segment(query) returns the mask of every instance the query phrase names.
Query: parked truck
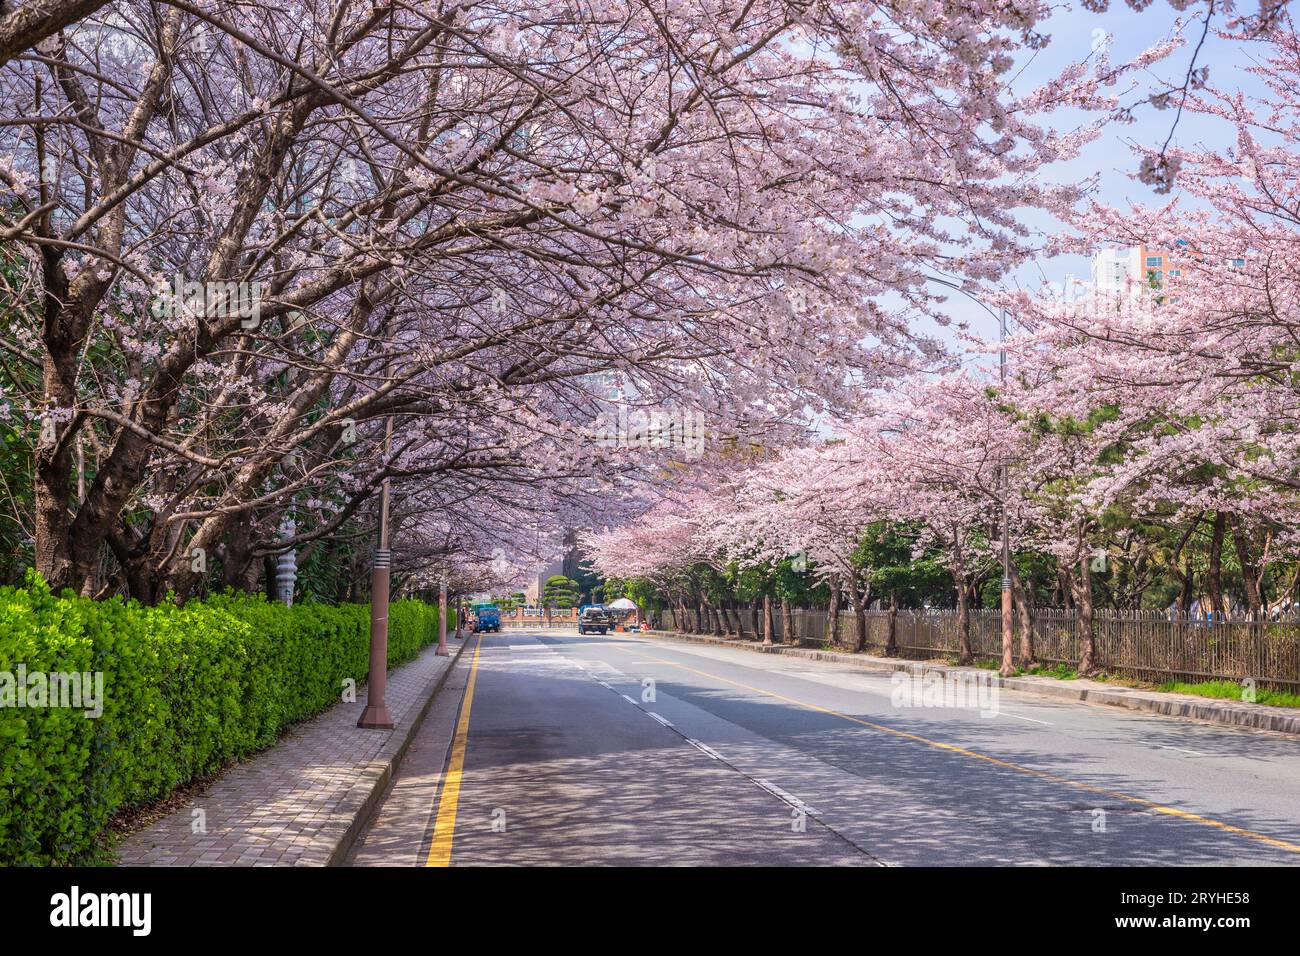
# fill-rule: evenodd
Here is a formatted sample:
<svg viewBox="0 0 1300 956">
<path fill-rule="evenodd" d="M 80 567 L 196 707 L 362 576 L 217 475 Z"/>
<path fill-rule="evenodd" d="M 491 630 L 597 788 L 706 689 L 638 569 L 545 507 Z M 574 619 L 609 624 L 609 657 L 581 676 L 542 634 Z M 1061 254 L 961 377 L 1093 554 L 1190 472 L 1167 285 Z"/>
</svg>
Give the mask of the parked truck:
<svg viewBox="0 0 1300 956">
<path fill-rule="evenodd" d="M 595 633 L 604 634 L 614 627 L 612 615 L 601 605 L 584 605 L 579 609 L 578 620 L 578 630 L 579 634 Z"/>
<path fill-rule="evenodd" d="M 471 609 L 471 629 L 474 633 L 485 632 L 499 632 L 501 628 L 500 612 L 495 604 L 487 603 L 479 603 L 473 605 Z"/>
</svg>

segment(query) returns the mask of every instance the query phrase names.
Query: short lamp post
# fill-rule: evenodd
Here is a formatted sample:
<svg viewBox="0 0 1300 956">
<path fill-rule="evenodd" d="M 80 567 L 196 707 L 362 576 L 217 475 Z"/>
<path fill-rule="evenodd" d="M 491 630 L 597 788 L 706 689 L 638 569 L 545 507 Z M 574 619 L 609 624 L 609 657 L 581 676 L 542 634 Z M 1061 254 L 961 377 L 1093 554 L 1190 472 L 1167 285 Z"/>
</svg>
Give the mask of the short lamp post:
<svg viewBox="0 0 1300 956">
<path fill-rule="evenodd" d="M 290 548 L 280 554 L 277 560 L 276 579 L 276 593 L 279 600 L 287 606 L 292 606 L 296 583 L 296 556 L 294 550 Z M 291 540 L 296 532 L 296 524 L 291 518 L 286 520 L 282 526 L 281 532 L 283 540 Z"/>
</svg>

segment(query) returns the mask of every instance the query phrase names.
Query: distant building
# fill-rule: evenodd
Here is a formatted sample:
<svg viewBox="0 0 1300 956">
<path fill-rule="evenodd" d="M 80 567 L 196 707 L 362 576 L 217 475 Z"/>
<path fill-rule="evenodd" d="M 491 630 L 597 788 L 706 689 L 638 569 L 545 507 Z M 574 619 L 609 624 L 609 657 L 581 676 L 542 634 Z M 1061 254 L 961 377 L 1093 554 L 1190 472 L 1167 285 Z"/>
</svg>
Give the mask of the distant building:
<svg viewBox="0 0 1300 956">
<path fill-rule="evenodd" d="M 1092 265 L 1093 288 L 1099 293 L 1124 296 L 1135 299 L 1145 291 L 1162 289 L 1181 275 L 1180 261 L 1193 258 L 1203 263 L 1207 257 L 1191 248 L 1185 240 L 1177 240 L 1175 252 L 1141 245 L 1115 249 L 1103 249 L 1094 255 Z M 1233 270 L 1244 269 L 1247 261 L 1241 257 L 1224 260 Z M 1169 302 L 1179 302 L 1178 296 L 1169 294 Z"/>
<path fill-rule="evenodd" d="M 1127 293 L 1130 287 L 1131 278 L 1138 275 L 1137 263 L 1140 252 L 1138 246 L 1126 249 L 1104 249 L 1094 255 L 1092 265 L 1092 280 L 1094 289 L 1099 293 L 1118 295 Z"/>
<path fill-rule="evenodd" d="M 546 581 L 552 576 L 565 574 L 565 563 L 564 559 L 558 559 L 547 565 L 530 578 L 524 590 L 527 603 L 531 605 L 538 605 L 544 590 Z"/>
<path fill-rule="evenodd" d="M 1099 293 L 1136 298 L 1146 289 L 1163 286 L 1168 278 L 1176 278 L 1180 271 L 1173 263 L 1174 252 L 1141 245 L 1116 249 L 1103 249 L 1094 256 L 1092 266 L 1092 280 L 1094 289 Z"/>
<path fill-rule="evenodd" d="M 578 550 L 576 532 L 571 530 L 565 533 L 564 542 L 566 550 L 563 556 L 550 562 L 538 570 L 529 580 L 524 590 L 527 603 L 531 605 L 539 604 L 544 591 L 546 581 L 551 577 L 561 575 L 582 583 L 584 572 L 581 565 L 582 556 Z"/>
</svg>

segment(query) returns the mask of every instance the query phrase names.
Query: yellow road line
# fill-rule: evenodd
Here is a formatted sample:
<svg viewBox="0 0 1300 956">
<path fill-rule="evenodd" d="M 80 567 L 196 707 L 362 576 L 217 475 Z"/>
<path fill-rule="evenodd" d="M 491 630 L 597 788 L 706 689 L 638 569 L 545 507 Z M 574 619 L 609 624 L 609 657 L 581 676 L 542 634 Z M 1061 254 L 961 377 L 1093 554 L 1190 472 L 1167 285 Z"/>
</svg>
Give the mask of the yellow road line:
<svg viewBox="0 0 1300 956">
<path fill-rule="evenodd" d="M 467 742 L 470 715 L 482 642 L 481 637 L 475 651 L 456 730 L 446 776 L 442 787 L 426 867 L 446 867 L 450 864 L 462 775 Z"/>
<path fill-rule="evenodd" d="M 1034 777 L 1135 804 L 1160 813 L 1208 826 L 1291 852 L 1300 853 L 1299 845 L 1210 818 L 1129 795 L 1031 768 L 993 757 L 955 745 L 933 740 L 922 736 L 875 723 L 706 672 L 654 655 L 646 655 L 666 664 L 705 677 L 883 732 Z M 618 648 L 631 654 L 627 648 Z"/>
</svg>

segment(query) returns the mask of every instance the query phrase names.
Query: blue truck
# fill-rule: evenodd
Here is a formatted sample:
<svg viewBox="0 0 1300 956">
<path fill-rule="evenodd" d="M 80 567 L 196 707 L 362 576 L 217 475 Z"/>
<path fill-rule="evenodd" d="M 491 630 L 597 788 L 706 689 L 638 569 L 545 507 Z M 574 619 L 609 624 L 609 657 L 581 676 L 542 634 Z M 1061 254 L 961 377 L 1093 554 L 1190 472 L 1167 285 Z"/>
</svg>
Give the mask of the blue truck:
<svg viewBox="0 0 1300 956">
<path fill-rule="evenodd" d="M 471 629 L 474 633 L 485 632 L 499 632 L 501 627 L 500 611 L 493 603 L 479 603 L 473 605 L 471 609 L 472 615 L 472 622 Z"/>
</svg>

